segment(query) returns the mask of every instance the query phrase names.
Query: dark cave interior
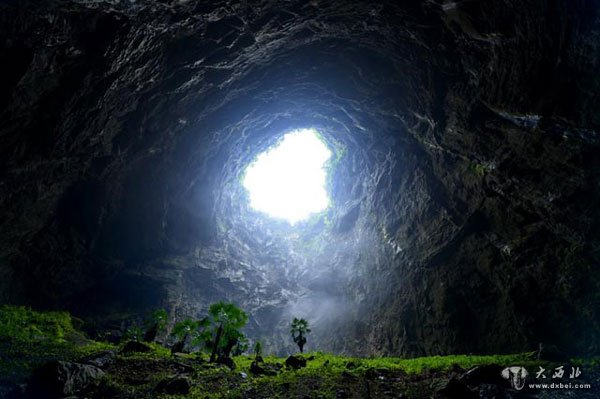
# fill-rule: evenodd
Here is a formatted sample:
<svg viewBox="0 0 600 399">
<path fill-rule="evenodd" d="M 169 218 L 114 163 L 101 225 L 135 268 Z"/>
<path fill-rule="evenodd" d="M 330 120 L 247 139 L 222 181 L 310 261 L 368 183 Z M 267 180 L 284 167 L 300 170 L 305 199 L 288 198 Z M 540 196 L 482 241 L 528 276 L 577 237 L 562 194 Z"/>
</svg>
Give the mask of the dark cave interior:
<svg viewBox="0 0 600 399">
<path fill-rule="evenodd" d="M 238 304 L 251 316 L 246 331 L 250 338 L 262 338 L 266 352 L 285 353 L 295 346 L 288 338 L 288 323 L 295 315 L 309 319 L 313 328 L 310 349 L 357 356 L 423 356 L 463 353 L 493 354 L 535 350 L 541 342 L 573 355 L 600 354 L 600 156 L 600 8 L 596 0 L 344 2 L 340 1 L 111 1 L 71 0 L 34 2 L 10 1 L 0 3 L 0 53 L 3 63 L 0 84 L 0 303 L 23 304 L 39 309 L 65 309 L 83 320 L 86 333 L 117 332 L 129 321 L 146 317 L 153 309 L 166 308 L 174 319 L 203 314 L 211 303 L 224 300 Z M 240 178 L 248 164 L 292 129 L 316 128 L 333 153 L 328 180 L 330 208 L 294 225 L 272 219 L 251 209 Z"/>
</svg>

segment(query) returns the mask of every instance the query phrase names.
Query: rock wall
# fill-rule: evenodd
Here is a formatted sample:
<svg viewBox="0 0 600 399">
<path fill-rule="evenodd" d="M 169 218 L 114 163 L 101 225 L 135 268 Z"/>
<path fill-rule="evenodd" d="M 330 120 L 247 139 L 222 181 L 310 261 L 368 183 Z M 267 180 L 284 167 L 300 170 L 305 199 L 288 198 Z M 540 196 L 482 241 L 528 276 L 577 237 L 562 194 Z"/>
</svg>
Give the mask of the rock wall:
<svg viewBox="0 0 600 399">
<path fill-rule="evenodd" d="M 320 1 L 298 2 L 106 1 L 4 2 L 0 7 L 0 55 L 7 67 L 0 79 L 0 301 L 68 309 L 87 320 L 89 329 L 120 328 L 123 320 L 140 317 L 159 306 L 177 315 L 200 315 L 211 302 L 223 299 L 237 302 L 252 314 L 248 335 L 265 341 L 269 351 L 282 352 L 291 348 L 286 328 L 291 316 L 306 316 L 315 327 L 307 348 L 358 354 L 432 354 L 534 350 L 540 341 L 572 353 L 597 354 L 600 342 L 599 203 L 599 145 L 600 23 L 597 1 L 421 1 L 380 3 Z M 293 229 L 250 211 L 239 179 L 246 164 L 288 130 L 301 126 L 318 128 L 336 155 L 330 171 L 333 208 Z"/>
</svg>

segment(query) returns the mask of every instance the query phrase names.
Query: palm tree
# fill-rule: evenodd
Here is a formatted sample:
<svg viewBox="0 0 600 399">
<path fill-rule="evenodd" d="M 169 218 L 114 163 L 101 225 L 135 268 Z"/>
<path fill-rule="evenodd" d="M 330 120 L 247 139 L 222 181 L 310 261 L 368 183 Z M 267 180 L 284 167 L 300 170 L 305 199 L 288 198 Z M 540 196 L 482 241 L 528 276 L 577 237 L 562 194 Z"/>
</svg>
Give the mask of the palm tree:
<svg viewBox="0 0 600 399">
<path fill-rule="evenodd" d="M 219 302 L 209 306 L 209 318 L 210 322 L 214 327 L 214 335 L 213 346 L 210 359 L 211 363 L 215 361 L 220 349 L 224 357 L 229 357 L 232 349 L 243 336 L 239 330 L 247 324 L 248 320 L 248 315 L 241 309 L 235 305 L 230 303 Z"/>
<path fill-rule="evenodd" d="M 154 311 L 146 322 L 146 331 L 144 335 L 144 342 L 153 342 L 156 338 L 158 334 L 166 328 L 168 316 L 167 312 L 163 309 L 159 309 Z"/>
<path fill-rule="evenodd" d="M 301 353 L 303 353 L 303 348 L 307 341 L 305 335 L 311 332 L 307 320 L 303 319 L 294 318 L 292 322 L 290 332 L 292 336 L 293 340 L 298 346 Z"/>
<path fill-rule="evenodd" d="M 188 318 L 176 323 L 171 334 L 175 336 L 178 340 L 172 348 L 171 351 L 174 353 L 183 351 L 186 342 L 189 337 L 196 333 L 199 326 L 200 326 L 200 322 Z"/>
</svg>

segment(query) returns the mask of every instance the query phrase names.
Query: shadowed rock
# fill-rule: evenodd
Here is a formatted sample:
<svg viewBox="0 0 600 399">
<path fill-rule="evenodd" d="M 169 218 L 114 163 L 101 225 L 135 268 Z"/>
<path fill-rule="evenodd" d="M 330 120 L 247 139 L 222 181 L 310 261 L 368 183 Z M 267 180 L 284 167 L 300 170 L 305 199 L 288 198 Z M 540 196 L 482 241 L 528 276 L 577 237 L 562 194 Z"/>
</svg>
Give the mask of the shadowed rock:
<svg viewBox="0 0 600 399">
<path fill-rule="evenodd" d="M 296 356 L 292 355 L 286 359 L 285 364 L 287 367 L 295 369 L 306 367 L 307 363 L 306 359 L 300 356 Z"/>
<path fill-rule="evenodd" d="M 178 376 L 160 381 L 155 388 L 155 392 L 160 393 L 172 395 L 183 395 L 188 394 L 191 388 L 191 380 L 187 377 L 181 376 Z"/>
<path fill-rule="evenodd" d="M 59 361 L 53 361 L 42 366 L 33 372 L 28 388 L 28 392 L 32 398 L 46 398 L 51 399 L 80 394 L 85 392 L 96 385 L 99 379 L 104 376 L 104 372 L 97 367 L 91 365 Z"/>
<path fill-rule="evenodd" d="M 446 386 L 438 391 L 435 396 L 436 399 L 478 399 L 479 395 L 475 392 L 470 389 L 467 385 L 453 378 L 448 382 Z"/>
<path fill-rule="evenodd" d="M 138 341 L 129 341 L 122 347 L 121 352 L 126 354 L 129 353 L 143 353 L 152 351 L 152 348 L 150 346 Z"/>
</svg>

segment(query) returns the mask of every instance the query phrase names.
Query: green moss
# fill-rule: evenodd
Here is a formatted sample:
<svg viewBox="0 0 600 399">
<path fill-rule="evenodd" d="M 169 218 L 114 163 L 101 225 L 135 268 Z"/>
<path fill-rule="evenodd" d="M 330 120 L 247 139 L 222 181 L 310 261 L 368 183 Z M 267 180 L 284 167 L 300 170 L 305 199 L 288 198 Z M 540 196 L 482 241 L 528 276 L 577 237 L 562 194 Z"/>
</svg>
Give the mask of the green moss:
<svg viewBox="0 0 600 399">
<path fill-rule="evenodd" d="M 37 340 L 48 340 L 58 342 L 64 342 L 66 336 L 75 333 L 71 317 L 68 312 L 36 312 L 27 307 L 19 306 L 2 305 L 0 308 L 0 340 L 5 340 L 9 339 L 14 340 L 28 341 Z"/>
<path fill-rule="evenodd" d="M 0 381 L 18 381 L 26 378 L 32 369 L 49 360 L 68 360 L 78 358 L 108 349 L 114 349 L 113 345 L 94 341 L 87 339 L 84 334 L 74 327 L 74 320 L 68 312 L 47 311 L 41 312 L 22 306 L 1 305 L 0 310 L 0 361 Z"/>
</svg>

